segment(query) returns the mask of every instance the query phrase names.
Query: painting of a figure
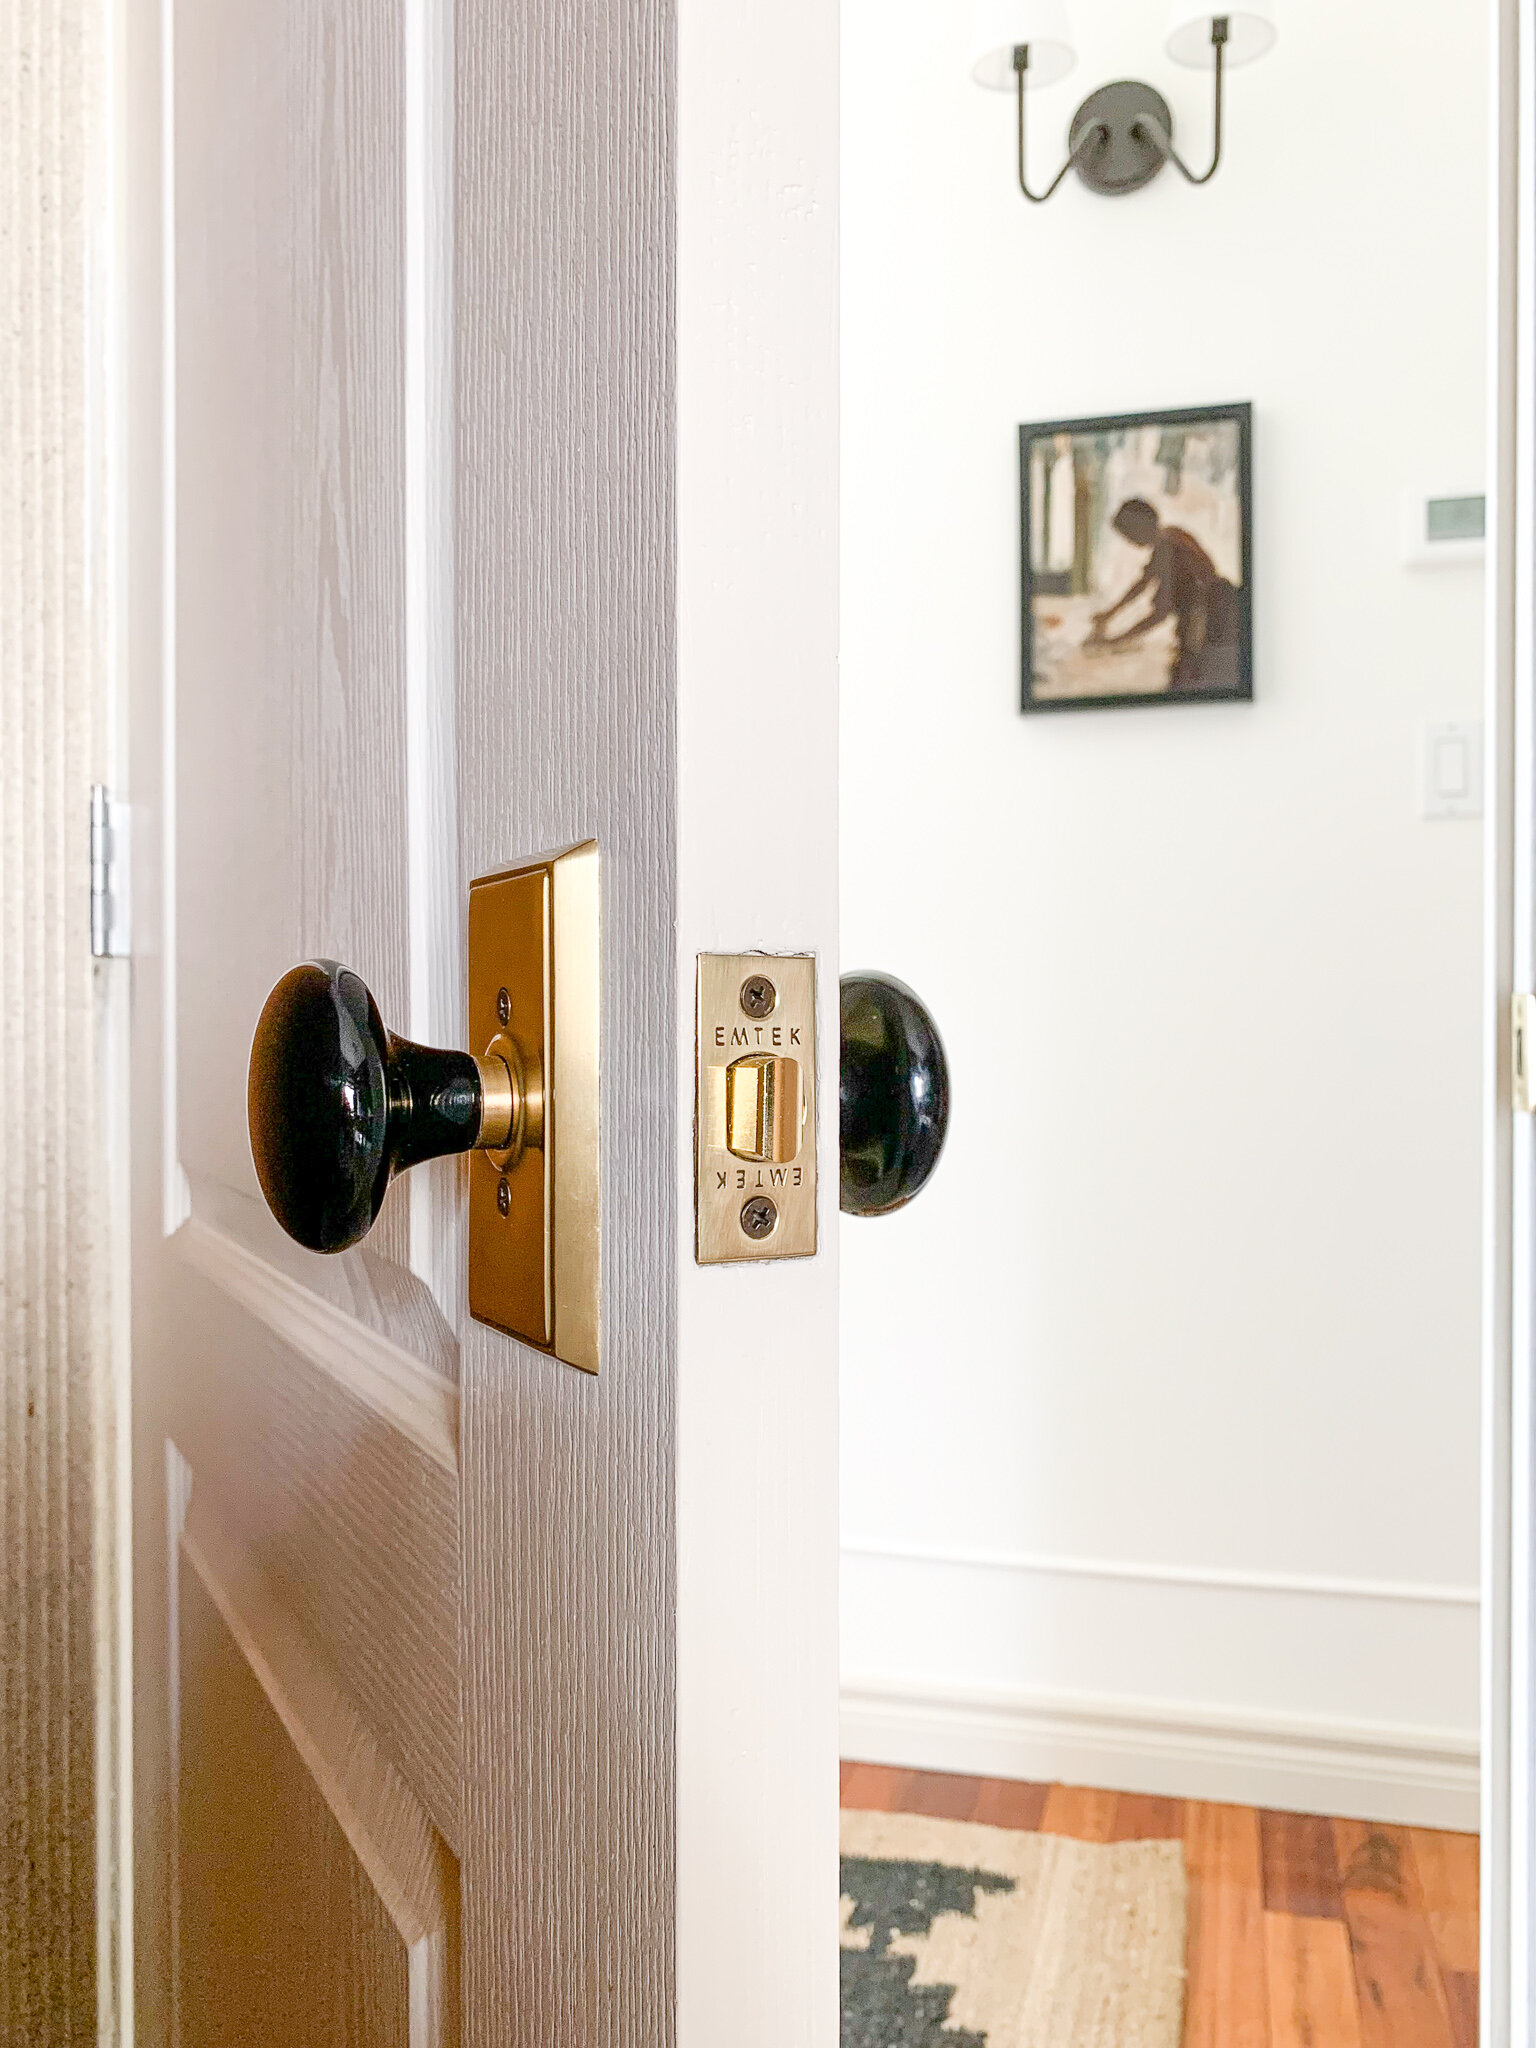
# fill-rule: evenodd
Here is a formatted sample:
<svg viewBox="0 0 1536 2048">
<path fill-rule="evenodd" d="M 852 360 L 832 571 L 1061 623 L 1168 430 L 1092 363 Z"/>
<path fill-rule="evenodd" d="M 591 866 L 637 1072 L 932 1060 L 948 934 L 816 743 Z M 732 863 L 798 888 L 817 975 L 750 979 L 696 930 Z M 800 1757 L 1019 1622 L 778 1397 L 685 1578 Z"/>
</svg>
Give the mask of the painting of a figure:
<svg viewBox="0 0 1536 2048">
<path fill-rule="evenodd" d="M 1246 699 L 1252 697 L 1251 506 L 1251 411 L 1246 404 L 1113 418 L 1057 422 L 1021 428 L 1023 575 L 1023 709 L 1029 711 L 1152 702 Z"/>
</svg>

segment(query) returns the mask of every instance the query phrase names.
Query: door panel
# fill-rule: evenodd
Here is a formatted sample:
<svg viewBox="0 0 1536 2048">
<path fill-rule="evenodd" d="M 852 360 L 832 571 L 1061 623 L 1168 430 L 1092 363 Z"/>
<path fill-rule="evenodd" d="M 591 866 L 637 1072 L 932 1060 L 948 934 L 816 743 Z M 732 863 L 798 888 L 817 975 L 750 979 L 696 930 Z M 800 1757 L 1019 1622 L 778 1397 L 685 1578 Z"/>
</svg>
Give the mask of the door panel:
<svg viewBox="0 0 1536 2048">
<path fill-rule="evenodd" d="M 399 2048 L 446 2048 L 457 2039 L 458 1867 L 414 1796 L 307 1641 L 267 1595 L 236 1542 L 207 1505 L 207 1486 L 191 1473 L 191 1508 L 180 1545 L 178 1604 L 180 1738 L 179 1901 L 182 2038 L 187 2045 L 252 2042 L 302 2048 L 324 2041 L 399 2044 Z"/>
<path fill-rule="evenodd" d="M 681 154 L 677 7 L 665 0 L 603 10 L 580 0 L 130 0 L 141 170 L 173 232 L 137 256 L 140 362 L 136 520 L 134 1186 L 136 1928 L 144 2041 L 217 2041 L 222 2023 L 277 2042 L 452 2041 L 602 2048 L 822 2048 L 835 2040 L 835 1171 L 823 1172 L 817 1258 L 701 1277 L 691 1264 L 693 954 L 756 947 L 818 955 L 821 1075 L 836 1062 L 834 21 L 819 0 L 692 0 L 694 154 Z M 468 1320 L 463 1304 L 466 1171 L 456 1160 L 413 1170 L 360 1248 L 320 1259 L 287 1242 L 260 1202 L 244 1128 L 249 1036 L 271 984 L 305 957 L 340 958 L 368 981 L 392 1030 L 461 1045 L 469 878 L 595 836 L 602 858 L 602 1366 L 593 1377 Z M 794 742 L 798 775 L 762 860 L 733 777 L 748 694 Z M 680 184 L 696 194 L 692 356 L 719 369 L 707 402 L 681 406 Z M 822 1086 L 821 1158 L 835 1160 L 834 1089 Z M 693 536 L 690 596 L 679 585 L 683 522 Z"/>
<path fill-rule="evenodd" d="M 424 782 L 418 763 L 452 680 L 428 660 L 407 553 L 408 507 L 423 461 L 408 419 L 408 243 L 425 230 L 407 207 L 406 7 L 391 0 L 237 0 L 221 7 L 173 6 L 174 272 L 169 551 L 175 600 L 161 696 L 164 1214 L 173 1234 L 139 1265 L 162 1371 L 141 1422 L 191 1468 L 192 1516 L 143 1612 L 163 1614 L 160 1761 L 177 1819 L 164 1848 L 176 1939 L 167 1958 L 184 2039 L 449 2041 L 457 2019 L 457 1844 L 460 1838 L 458 1343 L 454 1287 L 440 1285 L 459 1231 L 463 1170 L 449 1161 L 392 1190 L 365 1247 L 325 1260 L 292 1246 L 261 1203 L 247 1138 L 245 1080 L 251 1030 L 269 987 L 298 959 L 338 957 L 366 977 L 394 1027 L 451 1037 L 443 991 L 462 982 L 452 775 Z"/>
<path fill-rule="evenodd" d="M 466 1797 L 480 1818 L 464 1843 L 467 2038 L 483 2048 L 538 2040 L 617 2048 L 665 2043 L 674 2024 L 675 1772 L 673 1709 L 676 1288 L 680 1111 L 676 1074 L 676 738 L 670 481 L 672 472 L 671 212 L 665 175 L 673 75 L 671 11 L 653 0 L 607 9 L 470 0 L 458 8 L 455 187 L 458 362 L 457 610 L 463 867 L 484 873 L 522 851 L 598 838 L 603 870 L 603 1338 L 601 1371 L 593 1378 L 467 1325 L 462 1390 L 465 1602 Z"/>
<path fill-rule="evenodd" d="M 409 985 L 404 573 L 404 244 L 401 10 L 396 0 L 239 0 L 234 6 L 176 8 L 176 407 L 177 1044 L 200 1053 L 177 1063 L 179 1158 L 194 1187 L 257 1194 L 245 1129 L 242 1052 L 266 991 L 289 964 L 316 952 L 343 959 L 365 977 L 392 1020 L 404 1017 Z M 407 1205 L 397 1191 L 370 1247 L 374 1255 L 407 1263 Z M 201 1051 L 228 1038 L 234 1056 L 220 1061 Z"/>
<path fill-rule="evenodd" d="M 454 1389 L 459 1367 L 459 1342 L 432 1288 L 405 1265 L 377 1251 L 374 1238 L 341 1255 L 318 1260 L 288 1239 L 259 1199 L 202 1178 L 192 1178 L 187 1187 L 188 1207 L 198 1226 L 182 1249 L 217 1281 L 328 1370 L 338 1370 L 335 1343 L 356 1324 L 370 1334 L 358 1340 L 358 1372 L 369 1360 L 380 1367 L 391 1351 L 402 1354 L 397 1370 L 406 1385 L 422 1374 L 427 1388 L 439 1381 Z M 247 1291 L 242 1293 L 239 1275 L 249 1275 Z M 437 1187 L 428 1182 L 437 1207 Z M 400 1203 L 399 1190 L 388 1199 Z"/>
<path fill-rule="evenodd" d="M 836 1457 L 837 1025 L 836 8 L 816 0 L 649 0 L 608 8 L 577 0 L 458 0 L 454 178 L 458 439 L 456 544 L 461 865 L 472 875 L 522 849 L 596 836 L 603 856 L 603 1371 L 590 1382 L 466 1324 L 462 1360 L 466 2037 L 478 2045 L 557 2040 L 594 2048 L 829 2048 L 836 2040 Z M 820 1224 L 815 1258 L 704 1270 L 694 1265 L 692 1143 L 696 954 L 759 949 L 818 956 Z"/>
<path fill-rule="evenodd" d="M 241 1275 L 237 1283 L 215 1262 L 223 1286 L 211 1286 L 197 1273 L 174 1277 L 179 1349 L 190 1370 L 179 1404 L 176 1441 L 277 1600 L 323 1654 L 450 1843 L 459 1840 L 458 1483 L 452 1428 L 457 1391 L 447 1386 L 440 1441 L 429 1451 L 397 1419 L 363 1397 L 349 1362 L 381 1340 L 336 1315 L 308 1353 L 274 1332 L 264 1298 L 273 1291 L 270 1274 Z M 207 1256 L 195 1218 L 172 1242 L 199 1261 Z M 256 1297 L 257 1317 L 236 1306 L 239 1285 Z"/>
</svg>

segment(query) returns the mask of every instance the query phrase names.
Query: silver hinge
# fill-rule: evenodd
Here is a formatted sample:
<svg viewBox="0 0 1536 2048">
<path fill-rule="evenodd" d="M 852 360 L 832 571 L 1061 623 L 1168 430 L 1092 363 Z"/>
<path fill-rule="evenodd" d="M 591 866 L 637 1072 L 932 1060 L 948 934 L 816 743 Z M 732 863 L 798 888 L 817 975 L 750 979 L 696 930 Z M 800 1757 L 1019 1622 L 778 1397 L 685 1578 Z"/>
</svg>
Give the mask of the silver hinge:
<svg viewBox="0 0 1536 2048">
<path fill-rule="evenodd" d="M 1533 1062 L 1536 1058 L 1536 994 L 1514 994 L 1511 999 L 1511 1073 L 1513 1106 L 1517 1113 L 1536 1112 L 1536 1076 L 1533 1072 Z"/>
<path fill-rule="evenodd" d="M 130 950 L 128 872 L 129 837 L 129 812 L 127 804 L 112 794 L 104 785 L 94 784 L 91 790 L 90 829 L 90 884 L 91 950 L 94 958 L 126 958 Z"/>
</svg>

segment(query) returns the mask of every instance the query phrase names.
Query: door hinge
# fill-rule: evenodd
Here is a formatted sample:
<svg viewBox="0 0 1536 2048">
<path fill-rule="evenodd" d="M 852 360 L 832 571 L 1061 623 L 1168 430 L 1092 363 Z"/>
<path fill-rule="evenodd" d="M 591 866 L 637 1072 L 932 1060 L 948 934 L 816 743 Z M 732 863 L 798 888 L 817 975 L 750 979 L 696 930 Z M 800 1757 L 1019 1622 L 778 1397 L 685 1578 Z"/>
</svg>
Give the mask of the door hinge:
<svg viewBox="0 0 1536 2048">
<path fill-rule="evenodd" d="M 98 958 L 127 958 L 130 948 L 128 871 L 129 843 L 129 807 L 101 784 L 92 785 L 90 801 L 90 919 L 92 956 Z"/>
<path fill-rule="evenodd" d="M 1536 1110 L 1536 1077 L 1533 1073 L 1533 1061 L 1536 1057 L 1536 994 L 1518 993 L 1511 997 L 1510 1017 L 1511 1077 L 1513 1107 L 1517 1113 L 1529 1114 Z"/>
</svg>

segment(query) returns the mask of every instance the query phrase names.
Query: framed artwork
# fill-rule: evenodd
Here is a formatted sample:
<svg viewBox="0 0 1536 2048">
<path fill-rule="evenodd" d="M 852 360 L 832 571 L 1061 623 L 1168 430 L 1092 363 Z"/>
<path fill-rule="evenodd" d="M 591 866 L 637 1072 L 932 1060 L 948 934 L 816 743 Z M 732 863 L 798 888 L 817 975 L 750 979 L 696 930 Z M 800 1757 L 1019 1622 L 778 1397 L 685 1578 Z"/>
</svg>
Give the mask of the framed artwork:
<svg viewBox="0 0 1536 2048">
<path fill-rule="evenodd" d="M 1252 699 L 1251 407 L 1245 403 L 1114 417 L 1049 422 L 1020 428 L 1022 512 L 1022 711 Z"/>
</svg>

